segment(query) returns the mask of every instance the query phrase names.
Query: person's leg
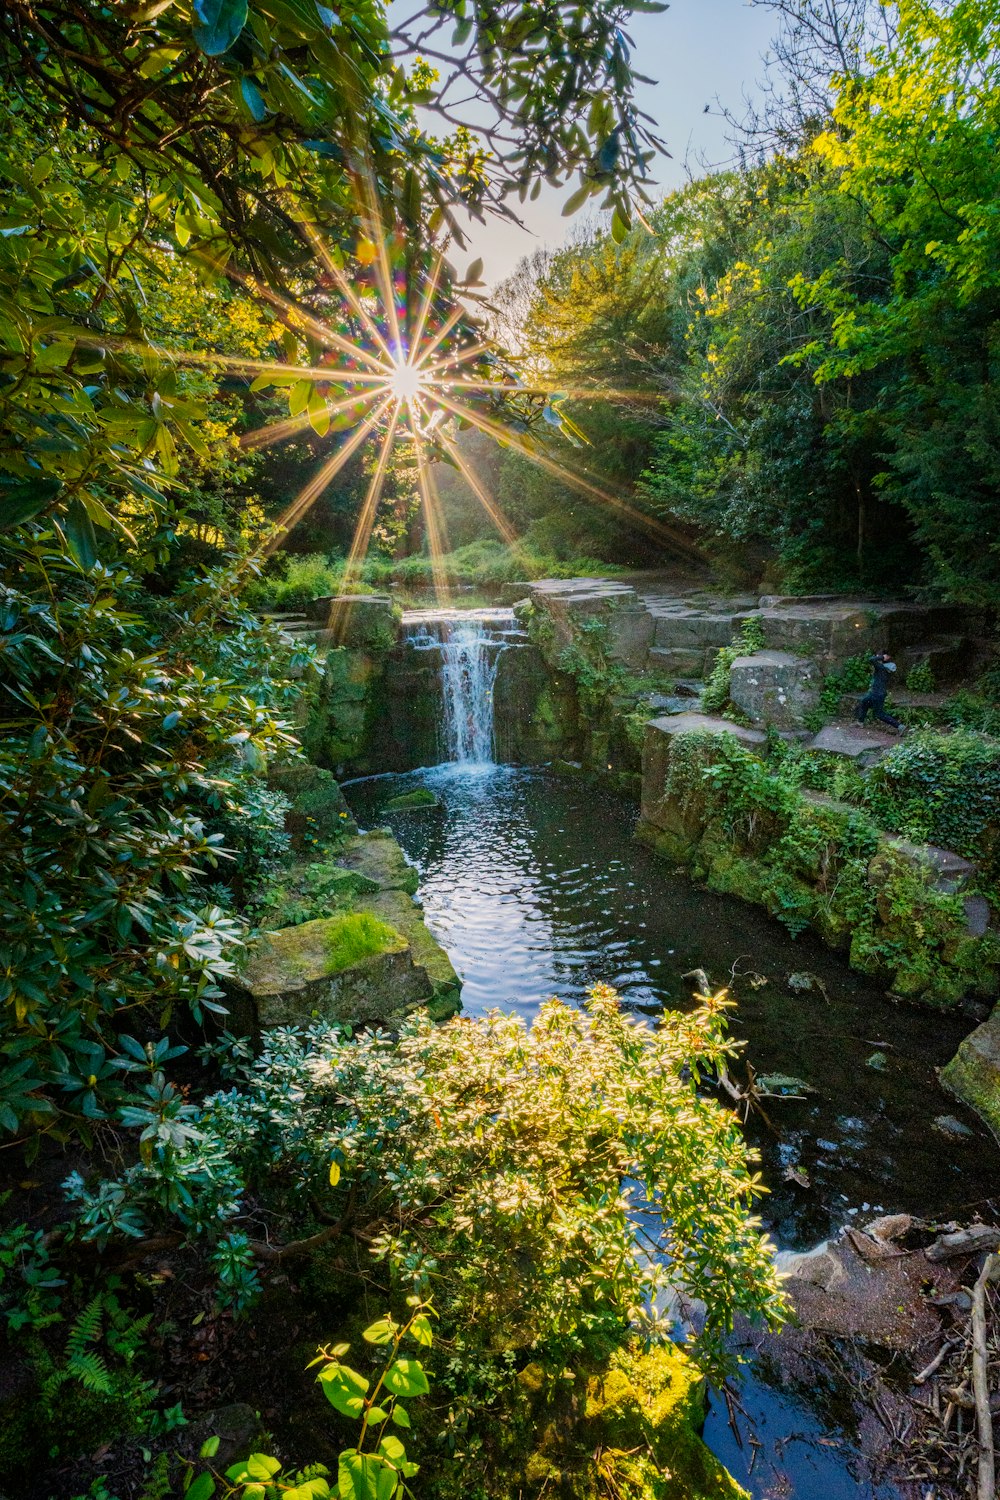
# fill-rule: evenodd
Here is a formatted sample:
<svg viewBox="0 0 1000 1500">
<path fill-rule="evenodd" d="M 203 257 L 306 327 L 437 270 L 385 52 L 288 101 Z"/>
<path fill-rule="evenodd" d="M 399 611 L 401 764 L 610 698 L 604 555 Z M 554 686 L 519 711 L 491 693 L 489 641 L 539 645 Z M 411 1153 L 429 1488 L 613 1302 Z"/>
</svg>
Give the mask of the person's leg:
<svg viewBox="0 0 1000 1500">
<path fill-rule="evenodd" d="M 872 707 L 876 719 L 897 729 L 901 728 L 901 721 L 886 711 L 884 701 Z"/>
<path fill-rule="evenodd" d="M 858 703 L 855 713 L 855 721 L 863 725 L 866 720 L 868 712 L 875 706 L 872 696 L 869 692 Z"/>
</svg>

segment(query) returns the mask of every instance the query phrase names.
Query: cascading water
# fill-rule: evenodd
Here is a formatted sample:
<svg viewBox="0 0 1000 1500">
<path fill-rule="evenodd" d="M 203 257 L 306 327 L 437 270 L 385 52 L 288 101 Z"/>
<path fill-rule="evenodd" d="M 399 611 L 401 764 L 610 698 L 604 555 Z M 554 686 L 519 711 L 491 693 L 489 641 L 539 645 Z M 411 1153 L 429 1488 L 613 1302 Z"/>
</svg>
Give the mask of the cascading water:
<svg viewBox="0 0 1000 1500">
<path fill-rule="evenodd" d="M 511 610 L 469 611 L 451 610 L 438 613 L 414 612 L 405 620 L 410 629 L 405 642 L 412 652 L 433 652 L 438 656 L 441 692 L 440 749 L 445 761 L 464 764 L 492 764 L 494 757 L 494 687 L 500 655 L 510 643 L 523 641 L 523 632 L 517 631 Z"/>
<path fill-rule="evenodd" d="M 494 726 L 493 689 L 500 652 L 480 619 L 470 619 L 451 623 L 442 644 L 442 686 L 444 731 L 448 760 L 461 763 L 490 763 L 493 759 L 493 732 Z"/>
</svg>

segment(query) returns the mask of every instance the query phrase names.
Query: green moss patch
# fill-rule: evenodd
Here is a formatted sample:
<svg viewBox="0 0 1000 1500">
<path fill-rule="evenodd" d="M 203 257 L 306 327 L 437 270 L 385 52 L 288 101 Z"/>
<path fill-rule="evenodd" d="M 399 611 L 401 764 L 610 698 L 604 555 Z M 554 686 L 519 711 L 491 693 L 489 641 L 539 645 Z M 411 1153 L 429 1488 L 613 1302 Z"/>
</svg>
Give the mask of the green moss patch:
<svg viewBox="0 0 1000 1500">
<path fill-rule="evenodd" d="M 399 811 L 435 808 L 441 805 L 438 798 L 432 792 L 425 788 L 420 788 L 411 792 L 400 794 L 390 799 L 385 805 L 386 811 Z"/>
<path fill-rule="evenodd" d="M 328 973 L 340 972 L 368 957 L 397 948 L 403 939 L 397 930 L 368 912 L 353 912 L 330 922 L 324 935 L 324 943 Z"/>
</svg>

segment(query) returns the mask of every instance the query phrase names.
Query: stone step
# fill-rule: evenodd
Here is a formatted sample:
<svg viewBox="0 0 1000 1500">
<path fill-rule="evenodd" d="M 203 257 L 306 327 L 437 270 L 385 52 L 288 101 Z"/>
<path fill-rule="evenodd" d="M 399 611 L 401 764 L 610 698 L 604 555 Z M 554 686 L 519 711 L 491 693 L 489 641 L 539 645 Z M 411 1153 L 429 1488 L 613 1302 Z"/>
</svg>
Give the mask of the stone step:
<svg viewBox="0 0 1000 1500">
<path fill-rule="evenodd" d="M 655 646 L 649 649 L 646 660 L 648 669 L 665 675 L 686 678 L 704 678 L 711 670 L 715 662 L 716 652 L 714 648 L 667 648 Z"/>
<path fill-rule="evenodd" d="M 695 648 L 712 648 L 716 650 L 730 643 L 738 627 L 738 616 L 728 613 L 713 614 L 700 611 L 678 611 L 655 616 L 655 646 L 663 648 L 690 649 Z"/>
</svg>

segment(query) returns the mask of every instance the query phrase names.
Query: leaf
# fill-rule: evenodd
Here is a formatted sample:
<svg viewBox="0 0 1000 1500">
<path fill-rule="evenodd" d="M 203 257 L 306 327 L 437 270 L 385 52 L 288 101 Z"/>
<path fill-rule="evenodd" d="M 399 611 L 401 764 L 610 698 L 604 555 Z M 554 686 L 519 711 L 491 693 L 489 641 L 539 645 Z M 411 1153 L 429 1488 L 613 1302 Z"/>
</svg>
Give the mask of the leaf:
<svg viewBox="0 0 1000 1500">
<path fill-rule="evenodd" d="M 613 241 L 618 244 L 623 242 L 630 230 L 630 223 L 617 205 L 612 213 L 611 232 Z"/>
<path fill-rule="evenodd" d="M 193 28 L 194 38 L 199 48 L 208 56 L 215 57 L 227 52 L 235 42 L 247 21 L 248 9 L 248 0 L 194 0 L 193 11 L 197 21 Z"/>
<path fill-rule="evenodd" d="M 586 183 L 574 192 L 566 202 L 562 210 L 562 216 L 569 216 L 576 212 L 586 201 L 591 195 L 593 189 L 591 183 Z"/>
<path fill-rule="evenodd" d="M 397 1325 L 390 1317 L 376 1322 L 365 1329 L 362 1336 L 367 1342 L 378 1345 L 385 1345 L 392 1342 L 396 1333 Z"/>
<path fill-rule="evenodd" d="M 393 1408 L 390 1415 L 392 1420 L 395 1424 L 407 1429 L 411 1427 L 411 1422 L 407 1410 L 397 1403 Z"/>
<path fill-rule="evenodd" d="M 62 486 L 58 478 L 39 478 L 20 482 L 0 481 L 0 530 L 6 530 L 34 517 L 47 507 L 58 495 Z"/>
<path fill-rule="evenodd" d="M 391 1500 L 399 1483 L 399 1476 L 396 1469 L 378 1455 L 362 1454 L 353 1449 L 340 1454 L 338 1469 L 338 1492 L 341 1500 Z"/>
<path fill-rule="evenodd" d="M 420 1361 L 402 1358 L 395 1361 L 385 1373 L 384 1383 L 393 1395 L 403 1397 L 411 1397 L 426 1393 L 431 1389 Z"/>
<path fill-rule="evenodd" d="M 483 280 L 481 280 L 484 267 L 484 262 L 481 256 L 470 264 L 465 274 L 464 284 L 469 285 L 481 285 Z"/>
<path fill-rule="evenodd" d="M 272 1457 L 261 1454 L 251 1454 L 245 1465 L 246 1475 L 251 1479 L 265 1481 L 280 1472 L 281 1466 L 280 1462 Z"/>
<path fill-rule="evenodd" d="M 335 1187 L 339 1183 L 341 1176 L 341 1169 L 339 1164 L 336 1160 L 332 1160 L 330 1165 L 329 1172 L 329 1179 L 330 1185 Z"/>
<path fill-rule="evenodd" d="M 365 1397 L 368 1391 L 370 1382 L 363 1376 L 349 1367 L 339 1364 L 333 1364 L 322 1370 L 317 1378 L 330 1404 L 343 1415 L 356 1418 L 362 1414 Z"/>
<path fill-rule="evenodd" d="M 431 1324 L 426 1314 L 419 1314 L 413 1321 L 409 1330 L 412 1337 L 421 1345 L 429 1348 L 433 1342 L 433 1332 Z"/>
<path fill-rule="evenodd" d="M 185 1492 L 185 1500 L 208 1500 L 215 1494 L 216 1488 L 215 1480 L 210 1472 L 204 1472 L 197 1477 Z"/>
<path fill-rule="evenodd" d="M 259 88 L 252 78 L 244 77 L 240 84 L 240 91 L 243 99 L 255 123 L 263 123 L 269 112 L 267 105 Z"/>
<path fill-rule="evenodd" d="M 94 567 L 98 559 L 96 535 L 92 521 L 85 507 L 78 499 L 74 499 L 68 507 L 63 524 L 66 539 L 73 557 L 84 570 L 88 572 Z"/>
</svg>

